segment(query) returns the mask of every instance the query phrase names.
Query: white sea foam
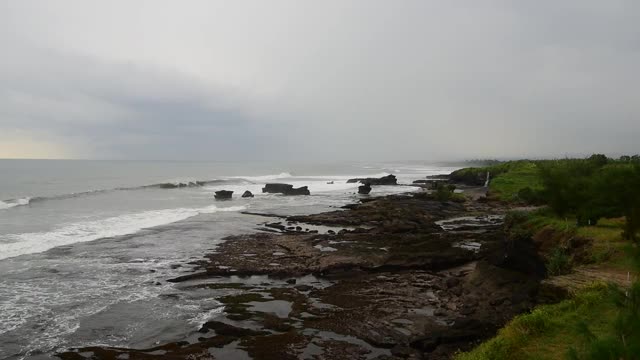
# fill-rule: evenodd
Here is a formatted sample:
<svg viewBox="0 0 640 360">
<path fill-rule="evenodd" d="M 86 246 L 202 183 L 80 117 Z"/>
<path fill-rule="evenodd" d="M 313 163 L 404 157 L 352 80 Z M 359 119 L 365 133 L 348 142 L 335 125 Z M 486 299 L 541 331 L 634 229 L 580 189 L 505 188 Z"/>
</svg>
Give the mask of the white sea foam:
<svg viewBox="0 0 640 360">
<path fill-rule="evenodd" d="M 46 232 L 14 234 L 10 234 L 0 237 L 3 241 L 0 245 L 0 260 L 21 255 L 42 252 L 58 246 L 62 246 L 80 242 L 85 242 L 103 238 L 121 236 L 135 233 L 143 229 L 155 227 L 176 222 L 201 214 L 207 214 L 225 211 L 239 211 L 244 210 L 245 206 L 237 206 L 220 208 L 214 205 L 204 208 L 183 208 L 155 210 L 129 214 L 98 220 L 73 223 L 64 225 L 52 231 Z"/>
<path fill-rule="evenodd" d="M 232 179 L 242 179 L 256 182 L 274 180 L 293 177 L 292 176 L 291 174 L 287 172 L 282 172 L 284 173 L 267 175 L 257 176 L 241 176 L 229 177 Z"/>
<path fill-rule="evenodd" d="M 201 306 L 194 306 L 194 311 L 195 315 L 188 321 L 196 326 L 196 330 L 197 329 L 201 328 L 205 323 L 213 318 L 224 310 L 224 306 L 220 306 L 213 308 L 203 312 L 201 309 Z"/>
<path fill-rule="evenodd" d="M 25 198 L 21 198 L 13 200 L 10 200 L 0 201 L 0 210 L 5 209 L 14 208 L 12 207 L 27 205 L 30 203 L 31 199 L 32 198 L 26 197 Z"/>
</svg>

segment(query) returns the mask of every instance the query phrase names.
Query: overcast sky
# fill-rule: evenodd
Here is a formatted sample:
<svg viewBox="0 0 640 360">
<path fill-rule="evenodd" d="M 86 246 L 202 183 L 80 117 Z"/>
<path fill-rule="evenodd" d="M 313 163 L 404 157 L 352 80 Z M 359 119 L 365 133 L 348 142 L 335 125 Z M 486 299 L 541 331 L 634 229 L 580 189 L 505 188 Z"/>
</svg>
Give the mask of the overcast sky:
<svg viewBox="0 0 640 360">
<path fill-rule="evenodd" d="M 262 160 L 269 159 L 434 160 L 489 157 L 556 156 L 602 152 L 610 154 L 640 153 L 640 0 L 510 1 L 473 0 L 253 1 L 86 1 L 1 0 L 0 6 L 0 157 L 130 159 Z"/>
</svg>

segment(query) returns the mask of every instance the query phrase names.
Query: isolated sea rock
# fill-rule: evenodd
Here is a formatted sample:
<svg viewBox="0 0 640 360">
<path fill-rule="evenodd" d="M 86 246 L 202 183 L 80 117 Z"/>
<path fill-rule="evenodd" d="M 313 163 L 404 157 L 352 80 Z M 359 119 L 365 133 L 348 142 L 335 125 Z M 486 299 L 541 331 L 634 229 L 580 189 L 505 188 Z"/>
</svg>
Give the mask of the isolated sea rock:
<svg viewBox="0 0 640 360">
<path fill-rule="evenodd" d="M 368 183 L 371 185 L 397 185 L 397 180 L 396 176 L 391 174 L 391 175 L 384 176 L 379 178 L 358 178 L 350 179 L 346 182 L 349 183 L 354 183 L 359 182 L 364 184 Z"/>
<path fill-rule="evenodd" d="M 310 191 L 309 191 L 307 186 L 303 186 L 298 188 L 293 188 L 293 187 L 285 192 L 284 194 L 287 195 L 310 195 Z"/>
<path fill-rule="evenodd" d="M 310 195 L 310 190 L 309 192 L 307 185 L 299 188 L 295 188 L 290 184 L 274 183 L 270 183 L 265 185 L 262 189 L 262 193 L 280 193 L 286 195 Z"/>
<path fill-rule="evenodd" d="M 241 197 L 244 198 L 254 197 L 254 195 L 248 190 L 244 192 Z"/>
<path fill-rule="evenodd" d="M 370 193 L 372 189 L 370 184 L 369 183 L 365 183 L 364 185 L 358 187 L 358 193 L 361 194 L 365 194 L 365 195 Z"/>
<path fill-rule="evenodd" d="M 233 191 L 223 190 L 219 190 L 221 191 L 216 191 L 214 196 L 216 200 L 227 200 L 232 198 Z"/>
<path fill-rule="evenodd" d="M 267 183 L 262 189 L 263 194 L 264 193 L 283 193 L 293 188 L 293 185 L 281 183 Z"/>
</svg>

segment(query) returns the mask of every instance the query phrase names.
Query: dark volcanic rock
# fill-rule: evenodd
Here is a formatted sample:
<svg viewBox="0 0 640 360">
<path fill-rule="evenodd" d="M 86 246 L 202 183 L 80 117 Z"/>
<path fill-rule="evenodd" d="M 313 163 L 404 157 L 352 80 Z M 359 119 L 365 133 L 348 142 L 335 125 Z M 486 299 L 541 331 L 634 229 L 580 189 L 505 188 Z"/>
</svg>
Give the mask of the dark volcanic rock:
<svg viewBox="0 0 640 360">
<path fill-rule="evenodd" d="M 293 188 L 293 185 L 281 183 L 268 183 L 262 188 L 262 192 L 265 193 L 283 193 Z"/>
<path fill-rule="evenodd" d="M 205 333 L 211 330 L 215 331 L 217 335 L 229 336 L 236 337 L 242 337 L 254 335 L 260 335 L 265 333 L 249 329 L 241 328 L 237 327 L 224 323 L 216 321 L 210 321 L 203 324 L 199 332 Z"/>
<path fill-rule="evenodd" d="M 358 178 L 350 179 L 346 182 L 349 183 L 353 183 L 360 182 L 364 184 L 368 183 L 371 185 L 397 185 L 397 179 L 395 175 L 388 175 L 378 178 Z"/>
<path fill-rule="evenodd" d="M 218 200 L 224 200 L 231 199 L 232 197 L 233 191 L 223 190 L 219 190 L 221 191 L 216 191 L 214 197 Z"/>
<path fill-rule="evenodd" d="M 242 195 L 243 198 L 251 197 L 255 197 L 254 196 L 251 192 L 247 190 L 248 191 L 245 191 Z"/>
<path fill-rule="evenodd" d="M 285 195 L 310 195 L 310 190 L 309 192 L 307 185 L 299 188 L 294 188 L 292 184 L 274 183 L 270 183 L 265 185 L 262 189 L 262 193 L 281 193 Z"/>
<path fill-rule="evenodd" d="M 267 227 L 277 229 L 281 231 L 285 231 L 286 230 L 286 226 L 284 224 L 283 226 L 281 222 L 277 222 L 273 223 L 268 223 L 264 225 Z"/>
<path fill-rule="evenodd" d="M 370 193 L 372 189 L 370 184 L 369 183 L 365 183 L 364 185 L 358 187 L 358 193 L 361 194 L 368 194 Z"/>
<path fill-rule="evenodd" d="M 303 187 L 296 188 L 292 188 L 284 193 L 284 195 L 310 195 L 310 191 L 309 191 L 307 186 L 303 186 Z"/>
</svg>

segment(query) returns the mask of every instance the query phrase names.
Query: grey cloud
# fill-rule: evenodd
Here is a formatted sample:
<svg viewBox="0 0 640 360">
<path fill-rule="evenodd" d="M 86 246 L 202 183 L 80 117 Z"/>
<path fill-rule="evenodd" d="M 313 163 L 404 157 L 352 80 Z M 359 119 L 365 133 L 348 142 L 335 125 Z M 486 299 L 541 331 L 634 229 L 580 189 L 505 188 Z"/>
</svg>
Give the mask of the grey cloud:
<svg viewBox="0 0 640 360">
<path fill-rule="evenodd" d="M 640 4 L 634 0 L 552 2 L 478 1 L 269 1 L 225 2 L 113 1 L 88 4 L 82 1 L 46 2 L 6 1 L 0 15 L 0 44 L 8 55 L 0 59 L 0 130 L 45 133 L 58 141 L 75 143 L 92 157 L 198 159 L 301 158 L 338 159 L 437 159 L 479 157 L 556 156 L 594 152 L 621 153 L 640 152 L 636 144 L 640 131 L 640 70 L 640 30 L 635 17 L 640 11 Z"/>
</svg>

